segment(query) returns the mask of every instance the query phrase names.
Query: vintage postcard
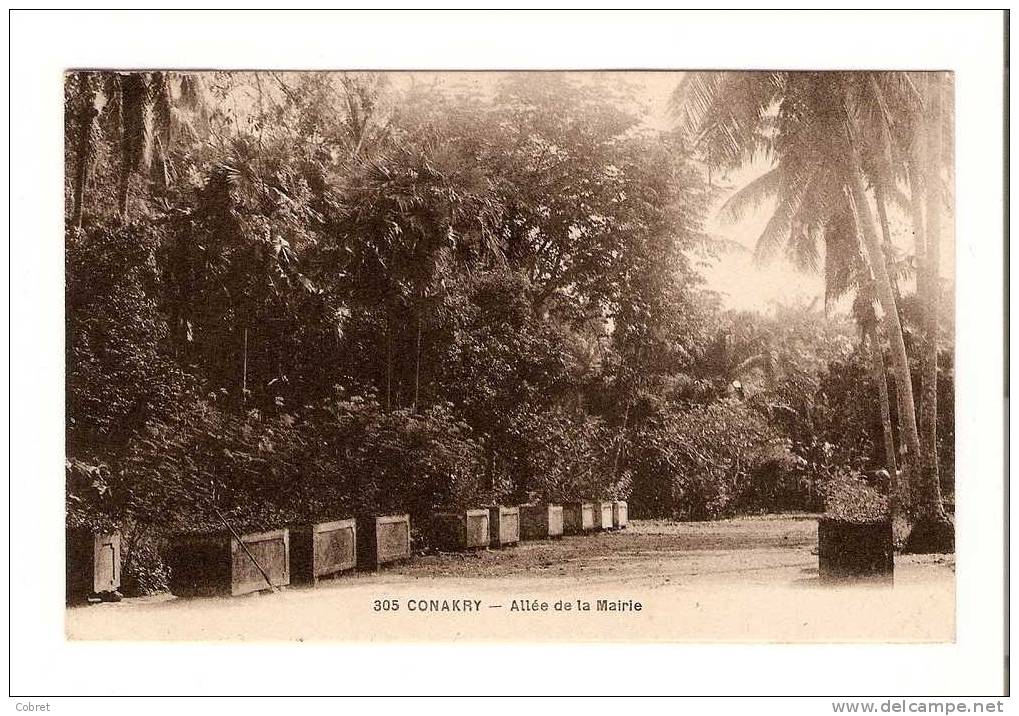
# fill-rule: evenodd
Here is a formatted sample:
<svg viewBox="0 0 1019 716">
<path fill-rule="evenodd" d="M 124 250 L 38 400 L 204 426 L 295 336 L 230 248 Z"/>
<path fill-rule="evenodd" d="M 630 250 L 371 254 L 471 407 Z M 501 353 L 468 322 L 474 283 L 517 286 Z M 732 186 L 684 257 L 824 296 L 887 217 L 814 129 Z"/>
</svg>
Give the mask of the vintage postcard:
<svg viewBox="0 0 1019 716">
<path fill-rule="evenodd" d="M 64 75 L 66 390 L 66 636 L 67 640 L 431 642 L 953 642 L 955 638 L 955 85 L 952 72 L 885 71 L 206 71 L 70 69 Z"/>
</svg>

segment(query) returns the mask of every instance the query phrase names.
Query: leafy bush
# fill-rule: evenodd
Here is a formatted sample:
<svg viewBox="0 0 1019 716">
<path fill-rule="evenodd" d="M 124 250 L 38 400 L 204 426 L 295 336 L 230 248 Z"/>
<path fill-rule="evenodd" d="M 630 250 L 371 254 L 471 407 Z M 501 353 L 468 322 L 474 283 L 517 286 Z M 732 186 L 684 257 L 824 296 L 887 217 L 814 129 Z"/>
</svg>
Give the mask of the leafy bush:
<svg viewBox="0 0 1019 716">
<path fill-rule="evenodd" d="M 723 401 L 665 412 L 653 423 L 641 430 L 635 439 L 631 465 L 633 473 L 632 508 L 635 516 L 701 520 L 730 516 L 746 508 L 750 501 L 752 476 L 769 448 L 776 444 L 777 437 L 758 413 L 744 404 L 734 400 Z"/>
<path fill-rule="evenodd" d="M 144 596 L 164 591 L 168 588 L 169 571 L 160 554 L 160 540 L 141 525 L 135 525 L 122 531 L 122 571 L 121 592 L 126 596 Z"/>
<path fill-rule="evenodd" d="M 811 475 L 804 469 L 805 463 L 802 458 L 791 451 L 788 439 L 768 447 L 762 454 L 761 459 L 753 471 L 746 501 L 746 510 L 756 512 L 785 511 L 816 511 L 819 507 L 819 496 Z"/>
<path fill-rule="evenodd" d="M 825 516 L 835 520 L 858 523 L 872 522 L 887 519 L 889 515 L 889 507 L 887 498 L 865 482 L 858 474 L 842 471 L 826 479 L 820 487 L 825 507 Z"/>
<path fill-rule="evenodd" d="M 298 417 L 282 411 L 270 416 L 253 409 L 241 415 L 220 406 L 214 398 L 196 400 L 174 421 L 153 421 L 130 442 L 112 489 L 122 496 L 121 521 L 155 528 L 148 541 L 125 548 L 125 578 L 133 592 L 142 593 L 161 588 L 166 578 L 156 547 L 159 539 L 177 531 L 222 531 L 224 519 L 238 531 L 253 531 L 349 515 L 409 512 L 417 524 L 436 507 L 474 507 L 490 498 L 480 489 L 480 450 L 465 424 L 454 419 L 447 405 L 438 405 L 418 414 L 410 410 L 385 411 L 371 395 L 334 398 Z"/>
<path fill-rule="evenodd" d="M 173 420 L 153 420 L 132 439 L 120 464 L 118 489 L 125 497 L 126 517 L 167 530 L 218 530 L 223 528 L 220 512 L 238 529 L 251 530 L 277 527 L 300 515 L 301 484 L 299 479 L 306 442 L 287 414 L 267 416 L 254 409 L 240 415 L 219 407 L 213 399 L 189 401 Z"/>
<path fill-rule="evenodd" d="M 500 447 L 509 475 L 509 490 L 513 501 L 540 501 L 557 502 L 618 496 L 626 492 L 628 474 L 616 475 L 614 460 L 618 446 L 617 435 L 611 431 L 597 418 L 557 408 L 540 412 L 522 412 L 515 415 L 507 435 L 508 442 Z"/>
<path fill-rule="evenodd" d="M 65 524 L 68 529 L 88 529 L 95 533 L 106 532 L 117 529 L 122 513 L 123 506 L 118 501 L 112 487 L 112 476 L 109 466 L 103 462 L 88 462 L 69 456 L 65 461 Z"/>
<path fill-rule="evenodd" d="M 66 463 L 66 529 L 86 529 L 95 535 L 119 530 L 121 534 L 122 562 L 121 591 L 128 596 L 137 596 L 155 593 L 167 589 L 168 574 L 158 550 L 158 538 L 154 539 L 144 526 L 130 522 L 126 512 L 125 491 L 118 487 L 115 477 L 106 463 L 91 464 L 75 458 L 67 458 Z"/>
<path fill-rule="evenodd" d="M 386 413 L 373 395 L 337 399 L 326 406 L 329 417 L 322 422 L 320 438 L 326 447 L 327 462 L 334 464 L 344 493 L 350 496 L 356 510 L 364 513 L 407 512 L 420 517 L 436 507 L 473 507 L 487 498 L 480 484 L 481 452 L 467 425 L 455 419 L 448 405 L 438 404 L 418 414 L 406 408 Z"/>
<path fill-rule="evenodd" d="M 69 453 L 78 457 L 86 457 L 83 453 L 110 455 L 119 449 L 131 433 L 151 417 L 164 417 L 172 412 L 174 399 L 183 387 L 184 374 L 163 349 L 167 330 L 153 298 L 155 271 L 152 260 L 159 233 L 134 227 L 111 229 L 100 226 L 86 231 L 70 232 L 67 237 L 66 259 L 67 363 L 67 418 Z"/>
</svg>

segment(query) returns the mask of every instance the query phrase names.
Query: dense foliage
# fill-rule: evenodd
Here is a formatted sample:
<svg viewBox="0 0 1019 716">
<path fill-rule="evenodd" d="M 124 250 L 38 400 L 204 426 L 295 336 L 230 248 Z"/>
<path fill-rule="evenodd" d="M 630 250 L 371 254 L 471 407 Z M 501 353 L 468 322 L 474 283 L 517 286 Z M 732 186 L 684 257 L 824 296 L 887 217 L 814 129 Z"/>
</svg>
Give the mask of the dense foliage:
<svg viewBox="0 0 1019 716">
<path fill-rule="evenodd" d="M 755 470 L 765 461 L 767 451 L 777 437 L 769 428 L 762 415 L 750 407 L 731 399 L 722 400 L 666 413 L 659 421 L 647 424 L 634 440 L 638 447 L 633 457 L 634 481 L 634 511 L 640 514 L 698 520 L 729 516 L 748 507 L 752 494 L 751 479 Z"/>
<path fill-rule="evenodd" d="M 860 469 L 880 465 L 880 424 L 854 331 L 808 306 L 768 315 L 727 313 L 701 283 L 696 259 L 714 248 L 701 223 L 714 195 L 702 169 L 677 134 L 649 129 L 626 87 L 567 74 L 511 75 L 473 90 L 467 79 L 443 83 L 370 73 L 73 73 L 66 78 L 66 234 L 68 523 L 124 529 L 129 589 L 146 592 L 166 581 L 156 556 L 161 537 L 175 530 L 256 529 L 322 517 L 401 510 L 422 517 L 435 507 L 615 496 L 631 499 L 634 514 L 703 519 L 767 509 L 818 509 L 815 475 L 840 465 Z"/>
</svg>

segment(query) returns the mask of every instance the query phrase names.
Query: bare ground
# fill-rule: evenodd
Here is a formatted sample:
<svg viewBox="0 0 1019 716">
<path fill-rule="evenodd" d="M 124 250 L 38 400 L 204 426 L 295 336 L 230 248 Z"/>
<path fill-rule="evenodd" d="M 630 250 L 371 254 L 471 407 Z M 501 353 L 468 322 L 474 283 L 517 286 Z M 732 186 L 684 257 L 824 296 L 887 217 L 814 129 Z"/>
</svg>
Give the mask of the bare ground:
<svg viewBox="0 0 1019 716">
<path fill-rule="evenodd" d="M 627 530 L 522 544 L 503 550 L 425 555 L 375 574 L 351 574 L 323 583 L 317 588 L 289 588 L 280 593 L 247 597 L 183 600 L 166 595 L 67 610 L 66 633 L 71 639 L 300 640 L 342 639 L 364 641 L 464 640 L 775 641 L 951 641 L 954 637 L 954 556 L 896 556 L 895 587 L 855 586 L 823 587 L 817 581 L 816 522 L 810 515 L 774 515 L 703 523 L 633 521 Z M 452 603 L 453 599 L 478 600 L 479 612 L 423 612 L 412 605 Z M 641 602 L 640 612 L 597 611 L 597 599 Z M 376 611 L 376 599 L 400 600 L 399 611 Z M 591 612 L 555 610 L 556 603 L 591 604 Z M 515 610 L 514 605 L 547 602 L 548 612 Z"/>
</svg>

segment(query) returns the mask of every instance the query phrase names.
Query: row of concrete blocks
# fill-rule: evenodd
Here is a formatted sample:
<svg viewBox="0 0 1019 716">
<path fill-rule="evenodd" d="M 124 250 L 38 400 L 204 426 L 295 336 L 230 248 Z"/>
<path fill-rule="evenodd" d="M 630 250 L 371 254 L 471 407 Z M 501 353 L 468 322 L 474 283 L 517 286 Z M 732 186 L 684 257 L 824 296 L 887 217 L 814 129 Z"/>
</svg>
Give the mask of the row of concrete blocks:
<svg viewBox="0 0 1019 716">
<path fill-rule="evenodd" d="M 320 578 L 359 567 L 373 569 L 384 563 L 410 557 L 410 515 L 387 515 L 358 520 L 346 519 L 234 536 L 229 531 L 206 533 L 185 533 L 174 536 L 164 548 L 163 557 L 170 570 L 170 591 L 179 596 L 241 595 L 298 583 L 316 582 Z M 66 569 L 67 603 L 77 603 L 95 596 L 118 594 L 121 586 L 122 542 L 120 532 L 93 534 L 85 530 L 70 530 L 67 534 Z"/>
<path fill-rule="evenodd" d="M 434 514 L 428 538 L 433 547 L 455 551 L 508 546 L 523 540 L 553 539 L 566 534 L 582 534 L 586 532 L 626 528 L 628 522 L 627 503 L 623 501 L 603 501 L 599 502 L 577 502 L 560 505 L 547 504 L 515 507 L 497 507 Z"/>
<path fill-rule="evenodd" d="M 173 538 L 163 557 L 170 569 L 170 590 L 178 596 L 240 595 L 298 583 L 316 583 L 321 579 L 354 569 L 375 570 L 384 564 L 411 557 L 410 515 L 388 515 L 358 519 L 346 519 L 241 535 L 239 540 L 228 533 L 183 534 Z M 523 540 L 548 539 L 606 529 L 626 528 L 628 520 L 625 501 L 553 505 L 525 505 L 433 514 L 428 535 L 433 547 L 458 550 L 508 546 Z M 115 592 L 120 588 L 120 533 L 100 535 L 68 533 L 67 573 L 68 597 Z"/>
</svg>

